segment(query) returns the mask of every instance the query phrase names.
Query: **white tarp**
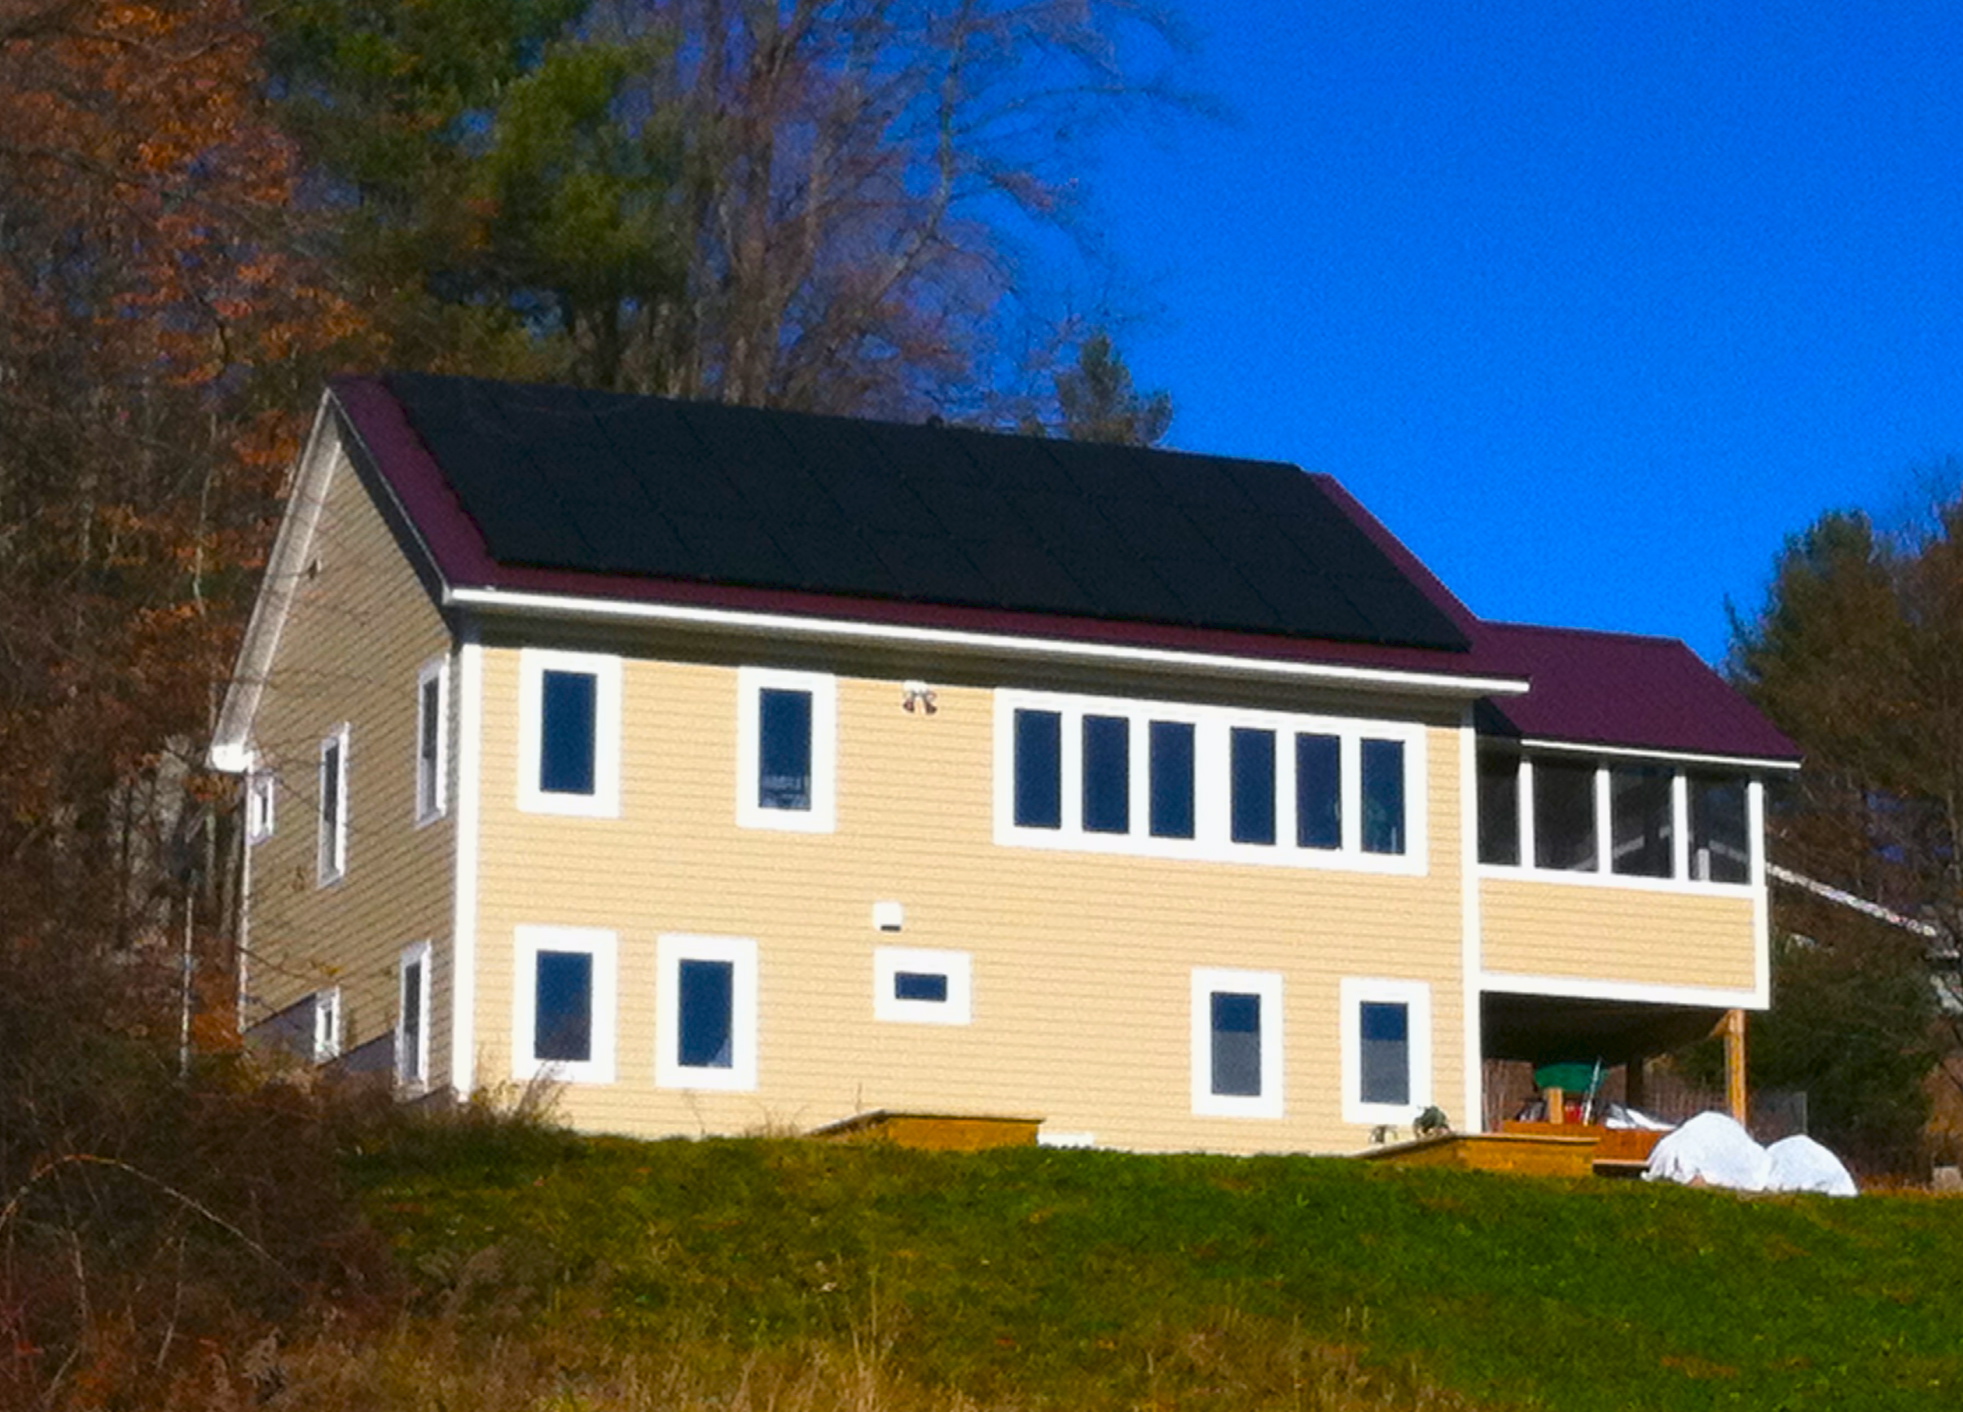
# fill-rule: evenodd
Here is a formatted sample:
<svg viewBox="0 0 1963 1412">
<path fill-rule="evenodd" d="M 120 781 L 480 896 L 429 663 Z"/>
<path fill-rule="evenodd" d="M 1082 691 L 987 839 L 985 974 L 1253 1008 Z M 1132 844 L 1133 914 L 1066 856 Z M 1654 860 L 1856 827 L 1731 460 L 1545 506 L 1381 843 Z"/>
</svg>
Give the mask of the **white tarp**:
<svg viewBox="0 0 1963 1412">
<path fill-rule="evenodd" d="M 1830 1150 L 1807 1136 L 1795 1135 L 1774 1143 L 1767 1149 L 1770 1168 L 1768 1190 L 1819 1193 L 1834 1196 L 1856 1196 L 1859 1189 L 1844 1165 Z"/>
<path fill-rule="evenodd" d="M 1697 1182 L 1742 1191 L 1818 1192 L 1833 1195 L 1855 1195 L 1858 1191 L 1844 1166 L 1828 1149 L 1804 1135 L 1783 1139 L 1768 1149 L 1760 1145 L 1729 1115 L 1713 1111 L 1697 1115 L 1661 1139 L 1653 1151 L 1645 1175 L 1648 1180 L 1666 1180 L 1686 1184 Z"/>
</svg>

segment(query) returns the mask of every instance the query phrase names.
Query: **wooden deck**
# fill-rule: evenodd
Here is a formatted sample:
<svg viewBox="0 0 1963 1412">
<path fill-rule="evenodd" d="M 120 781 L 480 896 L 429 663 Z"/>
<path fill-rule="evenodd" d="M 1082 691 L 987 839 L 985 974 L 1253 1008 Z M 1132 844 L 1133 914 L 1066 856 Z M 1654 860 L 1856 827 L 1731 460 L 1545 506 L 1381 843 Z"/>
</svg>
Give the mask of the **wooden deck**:
<svg viewBox="0 0 1963 1412">
<path fill-rule="evenodd" d="M 1042 1118 L 901 1112 L 881 1109 L 858 1114 L 811 1131 L 807 1136 L 820 1140 L 840 1142 L 883 1142 L 910 1148 L 950 1151 L 977 1151 L 997 1147 L 1035 1145 Z"/>
<path fill-rule="evenodd" d="M 1662 1133 L 1579 1125 L 1508 1123 L 1504 1132 L 1488 1134 L 1444 1134 L 1373 1147 L 1353 1154 L 1358 1159 L 1539 1176 L 1575 1177 L 1638 1175 L 1647 1165 L 1649 1154 Z"/>
</svg>

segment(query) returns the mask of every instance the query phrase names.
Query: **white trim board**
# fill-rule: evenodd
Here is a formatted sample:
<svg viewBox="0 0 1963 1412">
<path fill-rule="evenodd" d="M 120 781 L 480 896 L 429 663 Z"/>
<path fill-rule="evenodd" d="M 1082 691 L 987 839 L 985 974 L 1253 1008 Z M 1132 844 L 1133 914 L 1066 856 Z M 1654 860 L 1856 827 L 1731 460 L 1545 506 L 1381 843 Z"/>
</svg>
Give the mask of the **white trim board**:
<svg viewBox="0 0 1963 1412">
<path fill-rule="evenodd" d="M 1499 993 L 1534 997 L 1608 1000 L 1722 1008 L 1766 1009 L 1770 1001 L 1765 987 L 1748 990 L 1600 980 L 1574 977 L 1481 971 L 1478 980 L 1480 993 Z"/>
<path fill-rule="evenodd" d="M 884 624 L 822 617 L 587 598 L 496 589 L 451 587 L 444 589 L 443 603 L 488 611 L 578 619 L 652 622 L 719 632 L 901 644 L 962 651 L 1148 667 L 1196 675 L 1307 680 L 1455 698 L 1525 694 L 1529 684 L 1523 677 L 1468 676 L 1147 648 L 1061 639 Z"/>
<path fill-rule="evenodd" d="M 1675 750 L 1587 743 L 1523 736 L 1516 741 L 1502 736 L 1487 736 L 1489 740 L 1530 750 L 1633 759 L 1691 765 L 1707 765 L 1735 769 L 1767 769 L 1797 772 L 1801 767 L 1801 761 L 1767 757 L 1704 753 Z"/>
</svg>

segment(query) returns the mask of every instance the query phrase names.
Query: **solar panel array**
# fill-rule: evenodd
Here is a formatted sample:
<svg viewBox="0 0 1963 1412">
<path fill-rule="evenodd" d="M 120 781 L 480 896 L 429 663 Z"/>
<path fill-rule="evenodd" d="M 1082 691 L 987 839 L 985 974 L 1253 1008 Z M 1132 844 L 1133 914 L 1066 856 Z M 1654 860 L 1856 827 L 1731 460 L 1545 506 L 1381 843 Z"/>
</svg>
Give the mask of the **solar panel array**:
<svg viewBox="0 0 1963 1412">
<path fill-rule="evenodd" d="M 987 608 L 1459 650 L 1465 637 L 1306 473 L 1284 465 L 931 426 L 904 425 L 570 389 L 398 373 L 386 381 L 500 563 Z"/>
</svg>

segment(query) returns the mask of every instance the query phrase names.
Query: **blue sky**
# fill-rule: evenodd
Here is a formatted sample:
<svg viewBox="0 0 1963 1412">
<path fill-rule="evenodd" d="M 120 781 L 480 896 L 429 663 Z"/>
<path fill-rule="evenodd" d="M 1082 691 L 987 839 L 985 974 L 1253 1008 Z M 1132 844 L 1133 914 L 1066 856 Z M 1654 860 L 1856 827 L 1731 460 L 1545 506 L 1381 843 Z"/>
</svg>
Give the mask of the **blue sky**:
<svg viewBox="0 0 1963 1412">
<path fill-rule="evenodd" d="M 1173 446 L 1291 461 L 1338 476 L 1482 615 L 1681 636 L 1709 659 L 1725 649 L 1725 598 L 1755 609 L 1781 541 L 1830 507 L 1864 506 L 1887 518 L 1910 509 L 1919 468 L 1963 450 L 1963 7 L 1914 1 L 1749 5 L 1661 0 L 1632 4 L 1173 0 L 1204 37 L 1192 78 L 1239 117 L 1115 137 L 1093 179 L 1117 251 L 1154 313 L 1120 335 L 1139 382 L 1174 393 Z"/>
</svg>

